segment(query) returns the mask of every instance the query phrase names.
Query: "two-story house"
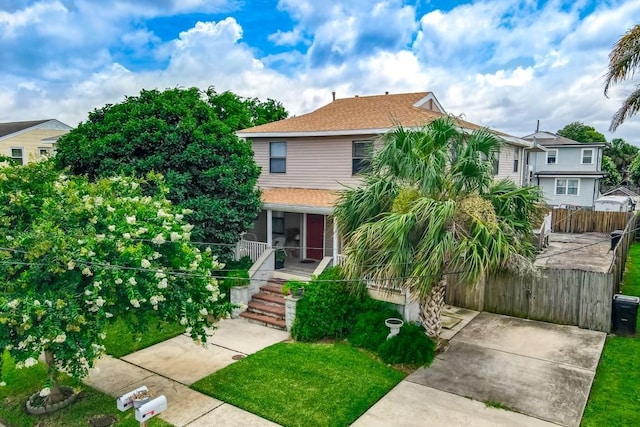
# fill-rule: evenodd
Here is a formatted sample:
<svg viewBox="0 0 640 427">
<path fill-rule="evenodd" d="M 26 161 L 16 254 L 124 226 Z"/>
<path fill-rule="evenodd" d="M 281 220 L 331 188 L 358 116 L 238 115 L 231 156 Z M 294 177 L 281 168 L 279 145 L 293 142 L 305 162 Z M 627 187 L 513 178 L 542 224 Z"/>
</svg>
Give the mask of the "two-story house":
<svg viewBox="0 0 640 427">
<path fill-rule="evenodd" d="M 530 183 L 540 187 L 548 206 L 559 206 L 563 205 L 590 208 L 594 206 L 594 202 L 600 195 L 600 187 L 601 179 L 607 175 L 601 171 L 603 149 L 606 143 L 581 143 L 550 132 L 540 131 L 522 138 L 534 142 L 545 151 L 541 151 L 528 153 L 528 170 Z"/>
<path fill-rule="evenodd" d="M 19 163 L 24 164 L 30 161 L 37 161 L 52 155 L 58 138 L 73 128 L 55 119 L 48 119 L 46 120 L 28 121 L 0 123 L 0 154 L 10 157 Z"/>
<path fill-rule="evenodd" d="M 310 113 L 239 131 L 236 135 L 251 142 L 257 164 L 263 169 L 257 183 L 262 191 L 263 211 L 248 234 L 259 242 L 290 248 L 288 255 L 305 260 L 320 260 L 327 256 L 336 259 L 339 253 L 339 232 L 331 217 L 337 197 L 336 190 L 360 184 L 359 172 L 368 163 L 368 154 L 378 141 L 380 136 L 398 125 L 408 128 L 419 128 L 446 113 L 432 92 L 420 92 L 335 99 L 330 103 Z M 521 185 L 524 149 L 532 146 L 530 142 L 499 132 L 495 133 L 505 142 L 494 168 L 496 177 L 511 179 Z M 481 126 L 458 119 L 459 126 L 473 131 Z"/>
</svg>

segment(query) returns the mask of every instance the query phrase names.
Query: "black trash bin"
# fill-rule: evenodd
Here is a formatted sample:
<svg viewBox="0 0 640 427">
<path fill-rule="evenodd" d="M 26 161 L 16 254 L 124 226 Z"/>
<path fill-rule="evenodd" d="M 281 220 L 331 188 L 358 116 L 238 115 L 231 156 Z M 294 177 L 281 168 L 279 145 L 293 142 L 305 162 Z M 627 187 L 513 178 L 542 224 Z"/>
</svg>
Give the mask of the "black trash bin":
<svg viewBox="0 0 640 427">
<path fill-rule="evenodd" d="M 610 250 L 614 251 L 616 247 L 624 234 L 624 230 L 614 230 L 611 234 L 611 246 Z"/>
<path fill-rule="evenodd" d="M 624 335 L 626 336 L 635 335 L 637 319 L 638 307 L 640 304 L 640 298 L 634 296 L 630 296 L 619 294 L 613 296 L 613 304 L 612 317 L 613 323 L 612 332 L 618 335 Z"/>
</svg>

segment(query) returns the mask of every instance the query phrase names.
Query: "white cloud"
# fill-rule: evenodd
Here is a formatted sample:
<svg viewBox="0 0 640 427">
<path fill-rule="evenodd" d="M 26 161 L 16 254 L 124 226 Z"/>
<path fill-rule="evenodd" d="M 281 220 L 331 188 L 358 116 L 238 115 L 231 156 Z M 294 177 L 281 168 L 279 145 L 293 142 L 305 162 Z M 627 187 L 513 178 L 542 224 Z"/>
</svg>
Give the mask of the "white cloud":
<svg viewBox="0 0 640 427">
<path fill-rule="evenodd" d="M 23 29 L 32 27 L 51 17 L 51 14 L 64 13 L 68 11 L 62 3 L 56 1 L 51 3 L 39 2 L 23 9 L 10 12 L 0 10 L 0 29 L 6 38 L 14 36 L 17 29 Z"/>
<path fill-rule="evenodd" d="M 305 41 L 304 36 L 299 28 L 295 28 L 294 30 L 288 31 L 283 31 L 279 30 L 275 33 L 269 35 L 268 40 L 272 42 L 278 46 L 294 46 L 303 41 Z"/>
<path fill-rule="evenodd" d="M 141 89 L 197 86 L 204 89 L 213 84 L 218 91 L 231 90 L 242 96 L 279 99 L 293 114 L 303 114 L 331 101 L 331 91 L 337 91 L 337 97 L 432 90 L 450 113 L 463 114 L 467 120 L 521 136 L 531 132 L 539 118 L 543 129 L 554 131 L 573 121 L 584 121 L 604 133 L 627 87 L 614 88 L 609 100 L 602 95 L 602 83 L 610 47 L 628 27 L 640 21 L 640 2 L 598 3 L 597 11 L 580 20 L 578 11 L 582 3 L 565 6 L 553 0 L 536 11 L 533 2 L 484 1 L 458 6 L 447 12 L 434 11 L 416 18 L 415 9 L 398 0 L 372 2 L 357 0 L 334 5 L 305 0 L 281 0 L 278 7 L 292 16 L 293 30 L 282 29 L 264 37 L 281 46 L 308 42 L 308 51 L 291 50 L 259 57 L 260 49 L 245 43 L 240 22 L 232 17 L 214 22 L 200 22 L 178 34 L 166 43 L 143 25 L 133 25 L 146 16 L 165 16 L 202 7 L 202 1 L 119 1 L 101 16 L 98 1 L 77 0 L 74 9 L 60 10 L 56 2 L 39 2 L 59 18 L 32 30 L 40 38 L 28 38 L 14 18 L 13 34 L 23 47 L 34 39 L 39 49 L 24 52 L 0 37 L 3 68 L 0 72 L 0 121 L 21 120 L 55 117 L 72 125 L 85 119 L 88 111 L 139 93 Z M 111 47 L 115 43 L 123 44 L 133 53 L 162 59 L 156 66 L 137 70 L 115 59 Z M 640 117 L 628 120 L 615 135 L 640 144 Z M 25 13 L 26 7 L 9 12 L 0 12 L 0 28 L 9 22 L 4 14 Z M 206 3 L 213 8 L 234 8 L 234 3 L 216 2 Z M 22 53 L 33 62 L 20 62 Z"/>
</svg>

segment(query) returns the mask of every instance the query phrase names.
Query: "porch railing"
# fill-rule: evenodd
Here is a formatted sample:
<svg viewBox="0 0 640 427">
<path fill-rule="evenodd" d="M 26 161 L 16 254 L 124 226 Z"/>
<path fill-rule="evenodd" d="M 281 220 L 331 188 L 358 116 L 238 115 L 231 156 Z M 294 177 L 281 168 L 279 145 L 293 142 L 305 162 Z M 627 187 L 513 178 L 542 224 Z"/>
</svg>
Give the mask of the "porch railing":
<svg viewBox="0 0 640 427">
<path fill-rule="evenodd" d="M 245 256 L 249 256 L 253 262 L 256 262 L 259 257 L 269 248 L 271 247 L 268 243 L 264 242 L 250 241 L 245 240 L 241 240 L 237 242 L 235 254 L 235 259 L 238 260 Z"/>
<path fill-rule="evenodd" d="M 337 266 L 343 266 L 346 260 L 346 255 L 341 254 L 337 254 L 334 265 Z"/>
</svg>

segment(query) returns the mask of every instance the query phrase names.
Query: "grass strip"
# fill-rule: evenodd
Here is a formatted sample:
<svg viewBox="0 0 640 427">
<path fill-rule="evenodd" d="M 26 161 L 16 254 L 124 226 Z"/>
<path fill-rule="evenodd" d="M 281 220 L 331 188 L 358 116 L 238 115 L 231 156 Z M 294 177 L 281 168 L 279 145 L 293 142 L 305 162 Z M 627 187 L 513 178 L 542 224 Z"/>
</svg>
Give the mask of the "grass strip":
<svg viewBox="0 0 640 427">
<path fill-rule="evenodd" d="M 343 426 L 351 424 L 370 407 L 403 379 L 404 374 L 375 359 L 369 354 L 343 343 L 330 344 L 278 343 L 225 368 L 193 384 L 192 388 L 199 391 L 285 426 Z"/>
<path fill-rule="evenodd" d="M 608 336 L 597 370 L 594 383 L 583 416 L 582 425 L 587 427 L 640 425 L 640 393 L 638 393 L 638 384 L 640 384 L 640 337 L 626 337 Z M 640 296 L 640 243 L 633 243 L 630 248 L 621 292 L 626 295 Z M 640 317 L 636 325 L 640 326 Z"/>
</svg>

